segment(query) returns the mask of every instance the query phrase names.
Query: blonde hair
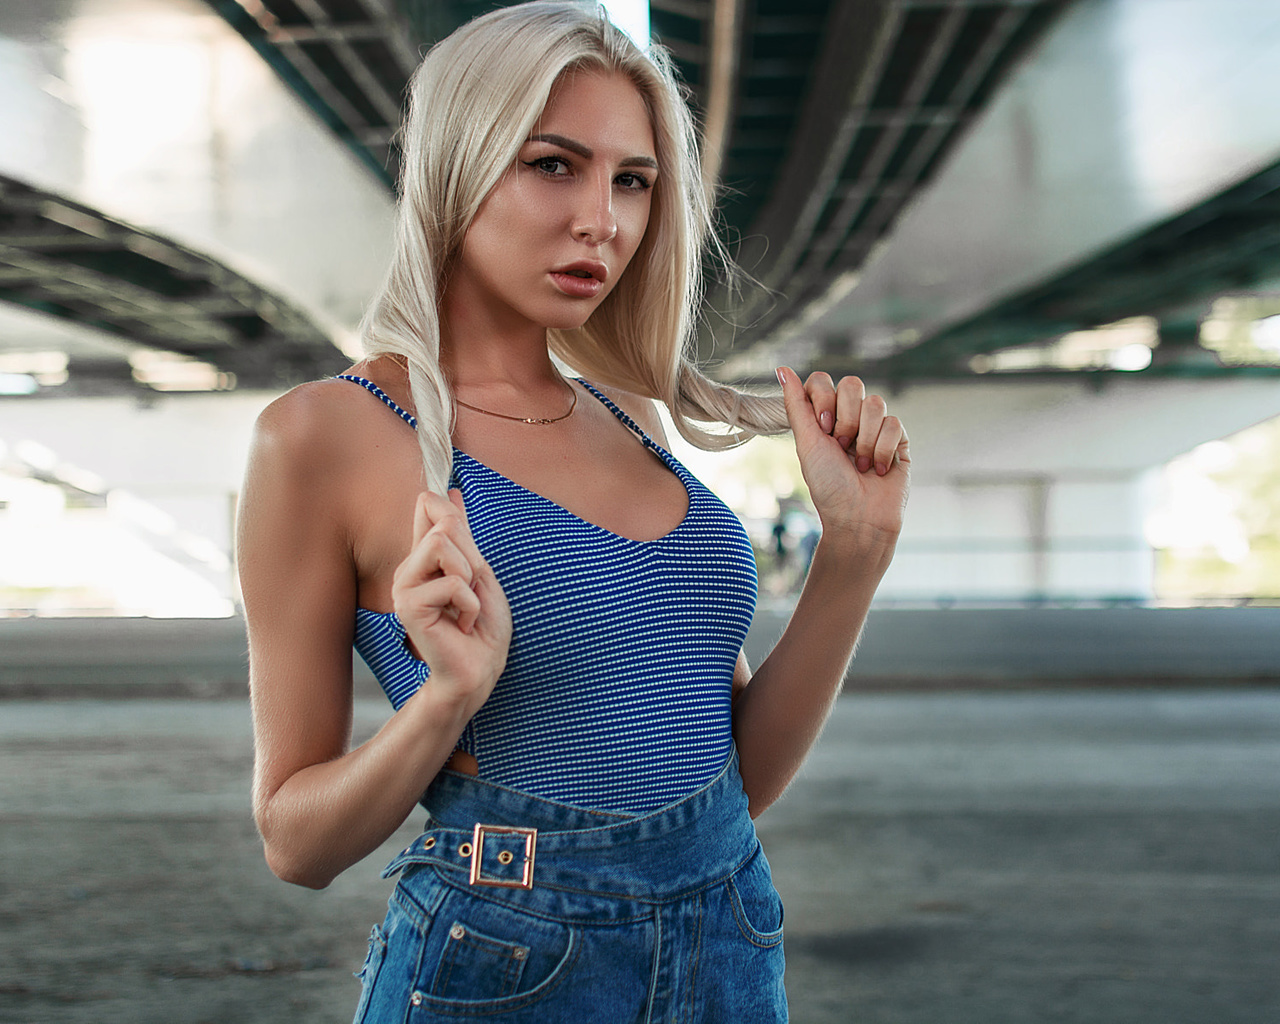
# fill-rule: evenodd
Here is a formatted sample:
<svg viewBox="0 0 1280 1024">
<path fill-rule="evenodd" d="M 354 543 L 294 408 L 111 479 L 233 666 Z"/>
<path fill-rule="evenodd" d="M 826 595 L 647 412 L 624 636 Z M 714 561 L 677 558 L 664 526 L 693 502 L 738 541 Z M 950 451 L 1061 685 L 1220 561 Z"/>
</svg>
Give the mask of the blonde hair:
<svg viewBox="0 0 1280 1024">
<path fill-rule="evenodd" d="M 780 433 L 787 425 L 780 398 L 756 396 L 709 380 L 692 360 L 697 313 L 703 298 L 702 257 L 708 250 L 725 257 L 711 230 L 710 202 L 701 181 L 694 125 L 665 54 L 657 46 L 646 56 L 592 4 L 538 0 L 477 17 L 432 48 L 410 82 L 410 106 L 402 136 L 403 159 L 394 255 L 385 283 L 360 325 L 366 355 L 396 355 L 406 361 L 427 485 L 443 494 L 450 473 L 454 399 L 439 361 L 440 331 L 438 304 L 446 275 L 481 204 L 513 162 L 544 109 L 554 86 L 567 71 L 597 70 L 625 75 L 636 85 L 650 114 L 659 169 L 645 237 L 618 284 L 580 329 L 548 331 L 550 351 L 589 379 L 665 402 L 678 431 L 693 444 L 708 449 L 731 447 L 758 433 Z M 712 432 L 697 424 L 726 424 L 731 432 Z"/>
</svg>

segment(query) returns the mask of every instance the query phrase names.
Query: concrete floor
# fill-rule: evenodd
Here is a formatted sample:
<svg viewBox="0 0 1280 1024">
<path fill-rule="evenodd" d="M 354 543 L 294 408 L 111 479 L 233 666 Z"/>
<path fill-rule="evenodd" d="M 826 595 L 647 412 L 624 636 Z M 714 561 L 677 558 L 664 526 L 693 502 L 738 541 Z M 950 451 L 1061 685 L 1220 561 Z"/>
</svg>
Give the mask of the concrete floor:
<svg viewBox="0 0 1280 1024">
<path fill-rule="evenodd" d="M 800 781 L 758 824 L 787 907 L 788 987 L 794 1020 L 803 1024 L 951 1024 L 1050 1021 L 1183 1024 L 1273 1024 L 1280 1010 L 1280 689 L 846 695 Z M 377 871 L 417 830 L 417 816 L 380 851 L 319 894 L 274 880 L 263 864 L 247 809 L 251 747 L 247 709 L 241 702 L 180 700 L 0 701 L 0 1024 L 336 1023 L 350 1020 L 369 924 L 381 916 L 389 888 Z M 358 731 L 367 735 L 387 713 L 384 704 L 360 703 Z"/>
</svg>

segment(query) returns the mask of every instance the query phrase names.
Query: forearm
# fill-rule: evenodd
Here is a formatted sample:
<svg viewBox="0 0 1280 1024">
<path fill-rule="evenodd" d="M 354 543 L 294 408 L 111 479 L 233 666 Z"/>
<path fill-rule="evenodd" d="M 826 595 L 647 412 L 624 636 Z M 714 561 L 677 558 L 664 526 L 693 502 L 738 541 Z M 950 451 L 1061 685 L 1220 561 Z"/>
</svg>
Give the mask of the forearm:
<svg viewBox="0 0 1280 1024">
<path fill-rule="evenodd" d="M 834 536 L 826 533 L 815 551 L 803 590 L 785 631 L 766 660 L 758 667 L 734 707 L 734 732 L 744 784 L 753 816 L 759 814 L 779 797 L 792 780 L 827 719 L 860 634 L 875 591 L 892 557 L 896 535 L 867 529 L 861 536 Z"/>
<path fill-rule="evenodd" d="M 427 687 L 415 694 L 369 741 L 339 757 L 299 769 L 272 792 L 258 791 L 255 812 L 269 866 L 281 879 L 314 888 L 324 888 L 340 873 L 375 850 L 404 822 L 451 753 L 474 709 L 441 700 Z"/>
</svg>

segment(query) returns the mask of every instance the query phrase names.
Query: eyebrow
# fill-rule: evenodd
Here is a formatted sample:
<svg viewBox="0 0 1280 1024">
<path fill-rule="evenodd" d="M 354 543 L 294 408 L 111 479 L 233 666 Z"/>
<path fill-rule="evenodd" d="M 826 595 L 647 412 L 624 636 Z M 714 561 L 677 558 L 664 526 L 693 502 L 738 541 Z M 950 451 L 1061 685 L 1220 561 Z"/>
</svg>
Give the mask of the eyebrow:
<svg viewBox="0 0 1280 1024">
<path fill-rule="evenodd" d="M 575 140 L 556 134 L 538 134 L 530 137 L 529 142 L 542 142 L 556 145 L 588 160 L 594 158 L 594 153 L 590 148 Z M 655 159 L 645 156 L 632 156 L 621 161 L 619 166 L 628 167 L 643 167 L 657 171 L 659 167 Z"/>
</svg>

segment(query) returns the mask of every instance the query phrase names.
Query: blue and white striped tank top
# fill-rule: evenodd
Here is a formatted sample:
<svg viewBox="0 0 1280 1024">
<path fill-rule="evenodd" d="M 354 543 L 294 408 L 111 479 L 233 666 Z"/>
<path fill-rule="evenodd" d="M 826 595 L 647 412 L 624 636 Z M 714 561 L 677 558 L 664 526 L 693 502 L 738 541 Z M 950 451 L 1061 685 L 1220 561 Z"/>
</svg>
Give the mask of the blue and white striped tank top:
<svg viewBox="0 0 1280 1024">
<path fill-rule="evenodd" d="M 739 519 L 668 452 L 650 439 L 625 413 L 590 384 L 578 380 L 680 478 L 688 493 L 688 513 L 676 529 L 654 541 L 635 541 L 595 526 L 454 448 L 450 486 L 462 489 L 472 536 L 505 591 L 513 615 L 513 634 L 506 666 L 491 695 L 465 729 L 458 746 L 476 757 L 482 778 L 550 799 L 591 809 L 643 813 L 681 798 L 715 778 L 731 751 L 731 694 L 734 666 L 754 612 L 758 581 L 751 545 Z M 397 709 L 422 685 L 430 669 L 409 653 L 397 615 L 357 609 L 355 646 Z M 368 389 L 414 428 L 416 420 L 365 378 L 342 375 Z"/>
</svg>

